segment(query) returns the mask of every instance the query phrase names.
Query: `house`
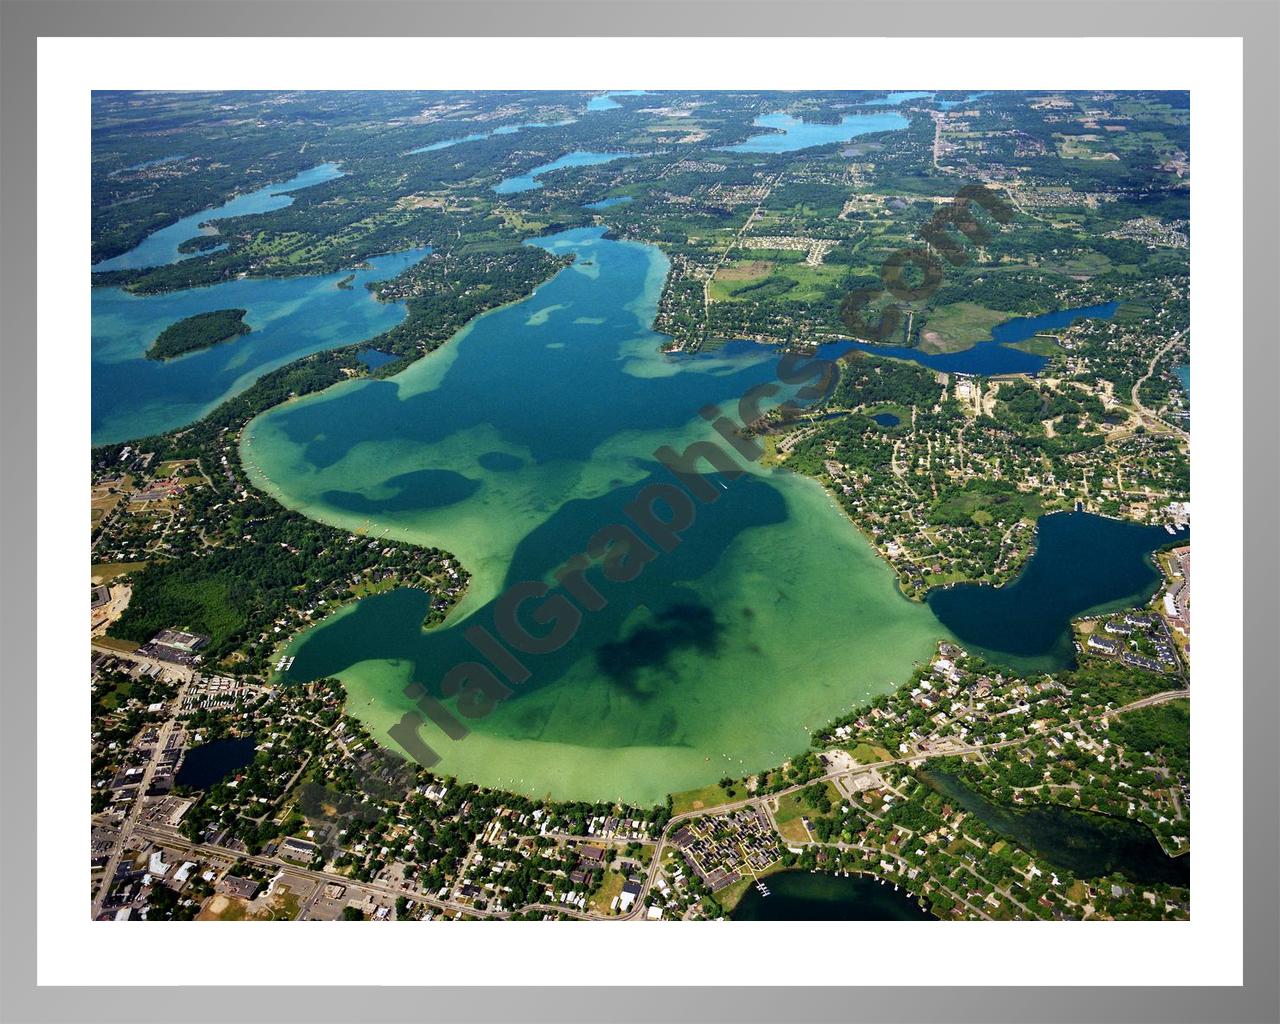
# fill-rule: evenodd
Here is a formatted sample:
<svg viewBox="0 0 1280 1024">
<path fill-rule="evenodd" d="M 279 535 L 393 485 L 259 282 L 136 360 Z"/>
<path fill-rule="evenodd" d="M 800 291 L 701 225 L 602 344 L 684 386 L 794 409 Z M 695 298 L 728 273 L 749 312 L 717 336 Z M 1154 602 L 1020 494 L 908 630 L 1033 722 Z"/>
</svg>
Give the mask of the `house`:
<svg viewBox="0 0 1280 1024">
<path fill-rule="evenodd" d="M 1118 648 L 1116 642 L 1105 638 L 1099 637 L 1095 635 L 1090 635 L 1088 642 L 1088 647 L 1105 654 L 1112 655 L 1116 653 Z"/>
</svg>

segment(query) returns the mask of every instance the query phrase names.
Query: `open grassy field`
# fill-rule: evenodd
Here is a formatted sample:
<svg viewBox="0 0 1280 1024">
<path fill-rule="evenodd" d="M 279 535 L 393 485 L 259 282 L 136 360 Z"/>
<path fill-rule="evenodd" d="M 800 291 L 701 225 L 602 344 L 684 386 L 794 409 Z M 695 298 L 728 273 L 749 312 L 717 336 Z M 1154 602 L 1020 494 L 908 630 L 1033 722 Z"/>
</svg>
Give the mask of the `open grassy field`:
<svg viewBox="0 0 1280 1024">
<path fill-rule="evenodd" d="M 195 920 L 240 921 L 245 920 L 247 916 L 247 904 L 243 901 L 222 894 L 214 895 L 197 916 Z"/>
<path fill-rule="evenodd" d="M 741 787 L 735 788 L 735 795 L 731 796 L 717 783 L 697 789 L 675 794 L 672 797 L 673 807 L 672 814 L 680 814 L 692 810 L 699 810 L 741 799 L 747 795 Z"/>
<path fill-rule="evenodd" d="M 1022 351 L 1051 358 L 1063 350 L 1056 337 L 1044 334 L 1038 334 L 1024 341 L 1013 343 L 1007 346 Z"/>
<path fill-rule="evenodd" d="M 598 913 L 605 913 L 609 912 L 612 901 L 621 894 L 626 878 L 624 874 L 610 869 L 605 871 L 601 886 L 588 902 L 589 909 Z"/>
<path fill-rule="evenodd" d="M 819 815 L 819 811 L 809 803 L 806 797 L 806 791 L 785 794 L 778 799 L 778 808 L 774 816 L 779 832 L 785 839 L 795 842 L 808 841 L 812 838 L 801 819 L 806 817 L 811 820 Z M 823 783 L 827 798 L 836 807 L 844 799 L 834 784 L 828 781 Z"/>
<path fill-rule="evenodd" d="M 1147 304 L 1139 302 L 1127 301 L 1120 304 L 1113 319 L 1116 323 L 1133 323 L 1152 315 L 1152 308 Z"/>
<path fill-rule="evenodd" d="M 994 521 L 1010 523 L 1019 520 L 1035 521 L 1043 511 L 1040 496 L 1033 493 L 971 486 L 943 492 L 932 511 L 933 521 L 962 525 L 966 520 L 983 527 Z"/>
<path fill-rule="evenodd" d="M 1010 319 L 1014 314 L 990 309 L 975 303 L 966 301 L 943 306 L 930 310 L 926 321 L 920 332 L 920 350 L 927 353 L 943 353 L 961 351 L 990 338 L 991 329 L 998 324 Z"/>
<path fill-rule="evenodd" d="M 93 638 L 94 644 L 101 647 L 126 653 L 131 653 L 137 650 L 139 643 L 103 635 Z"/>
<path fill-rule="evenodd" d="M 864 743 L 860 743 L 848 749 L 855 760 L 863 764 L 870 764 L 892 759 L 892 754 L 885 748 Z"/>
<path fill-rule="evenodd" d="M 762 259 L 732 261 L 718 271 L 711 284 L 712 302 L 736 301 L 753 302 L 782 297 L 787 299 L 806 302 L 821 299 L 846 276 L 849 268 L 837 265 L 810 266 L 804 262 L 807 253 L 788 250 L 756 250 Z"/>
</svg>

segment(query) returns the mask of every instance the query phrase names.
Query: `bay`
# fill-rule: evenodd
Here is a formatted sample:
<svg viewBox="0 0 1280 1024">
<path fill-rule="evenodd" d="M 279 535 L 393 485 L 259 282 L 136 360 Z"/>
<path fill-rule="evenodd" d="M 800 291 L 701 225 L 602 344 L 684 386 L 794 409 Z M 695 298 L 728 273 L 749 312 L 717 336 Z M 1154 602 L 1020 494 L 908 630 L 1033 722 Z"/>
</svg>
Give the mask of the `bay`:
<svg viewBox="0 0 1280 1024">
<path fill-rule="evenodd" d="M 756 345 L 698 357 L 665 355 L 651 325 L 668 263 L 656 247 L 608 238 L 596 227 L 540 239 L 551 252 L 575 254 L 577 260 L 529 298 L 480 317 L 438 351 L 390 379 L 351 382 L 266 412 L 244 430 L 241 453 L 252 480 L 288 506 L 362 536 L 391 536 L 448 549 L 473 573 L 468 594 L 441 627 L 421 628 L 430 598 L 410 589 L 355 602 L 292 641 L 289 680 L 338 675 L 351 693 L 348 708 L 380 741 L 394 746 L 389 730 L 412 705 L 403 688 L 414 679 L 438 694 L 445 671 L 477 656 L 462 634 L 474 624 L 494 628 L 495 603 L 507 587 L 524 580 L 546 580 L 603 526 L 627 521 L 626 507 L 647 484 L 673 481 L 654 450 L 717 437 L 697 411 L 714 402 L 730 412 L 749 387 L 776 379 L 777 353 Z M 560 797 L 660 802 L 667 793 L 771 766 L 808 746 L 809 729 L 899 683 L 944 634 L 927 608 L 902 598 L 891 572 L 820 486 L 808 479 L 751 465 L 739 479 L 714 478 L 722 496 L 698 509 L 675 550 L 661 553 L 634 582 L 609 584 L 592 575 L 608 604 L 585 614 L 570 643 L 527 661 L 532 676 L 486 716 L 464 721 L 471 734 L 453 741 L 430 723 L 419 734 L 442 758 L 437 769 L 477 783 Z"/>
<path fill-rule="evenodd" d="M 927 602 L 942 623 L 968 648 L 996 661 L 1026 671 L 1051 670 L 1073 667 L 1075 660 L 1070 621 L 1076 616 L 1144 604 L 1154 593 L 1162 578 L 1151 556 L 1162 547 L 1188 542 L 1189 530 L 1171 534 L 1161 526 L 1149 526 L 1081 512 L 1057 512 L 1038 519 L 1035 551 L 1016 580 L 1004 586 L 964 583 L 930 591 Z"/>
<path fill-rule="evenodd" d="M 378 301 L 364 285 L 394 276 L 431 251 L 423 248 L 371 258 L 365 268 L 316 277 L 236 279 L 210 286 L 154 295 L 137 295 L 118 288 L 92 289 L 91 420 L 93 444 L 113 443 L 167 431 L 195 421 L 267 373 L 303 355 L 364 340 L 396 326 L 405 316 L 404 304 Z M 172 323 L 198 313 L 243 307 L 250 332 L 230 342 L 165 361 L 147 359 L 145 354 L 157 336 Z M 349 288 L 337 284 L 350 276 Z"/>
<path fill-rule="evenodd" d="M 1139 822 L 1047 803 L 1021 807 L 1004 806 L 983 796 L 958 777 L 940 769 L 931 768 L 921 772 L 922 780 L 983 822 L 994 831 L 1018 843 L 1060 870 L 1071 871 L 1076 877 L 1094 879 L 1118 873 L 1140 884 L 1164 883 L 1186 887 L 1190 881 L 1190 854 L 1169 857 L 1152 831 Z"/>
<path fill-rule="evenodd" d="M 266 212 L 287 207 L 294 201 L 291 193 L 340 177 L 342 173 L 334 163 L 324 163 L 304 171 L 287 181 L 273 183 L 236 197 L 217 207 L 212 207 L 181 219 L 150 234 L 131 250 L 93 265 L 93 271 L 132 270 L 172 264 L 199 255 L 207 255 L 221 246 L 198 253 L 180 253 L 178 245 L 198 235 L 210 233 L 201 224 L 223 219 Z"/>
</svg>

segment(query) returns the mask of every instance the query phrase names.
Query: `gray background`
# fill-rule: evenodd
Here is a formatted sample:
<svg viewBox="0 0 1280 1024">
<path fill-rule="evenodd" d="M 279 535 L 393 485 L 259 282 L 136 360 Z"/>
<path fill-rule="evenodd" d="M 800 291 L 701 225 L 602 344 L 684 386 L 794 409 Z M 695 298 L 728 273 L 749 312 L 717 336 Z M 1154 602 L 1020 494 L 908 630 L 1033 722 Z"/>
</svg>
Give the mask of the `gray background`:
<svg viewBox="0 0 1280 1024">
<path fill-rule="evenodd" d="M 94 2 L 0 0 L 0 446 L 0 586 L 0 673 L 0 831 L 0 1016 L 5 1020 L 175 1021 L 521 1020 L 556 1021 L 654 1020 L 1253 1021 L 1280 1021 L 1277 879 L 1278 800 L 1276 627 L 1280 619 L 1277 597 L 1278 366 L 1277 353 L 1278 122 L 1280 9 L 1275 0 L 1156 2 L 932 2 L 854 3 L 808 2 L 453 2 L 263 0 L 191 3 L 102 0 Z M 1243 988 L 700 988 L 572 989 L 368 988 L 35 988 L 35 685 L 35 283 L 36 37 L 44 36 L 387 36 L 511 35 L 548 36 L 919 36 L 1228 36 L 1245 38 L 1245 427 L 1244 432 L 1245 734 L 1244 979 Z M 1209 700 L 1214 686 L 1236 685 L 1201 667 L 1197 686 Z M 974 977 L 1017 968 L 974 959 Z M 234 978 L 234 962 L 209 965 L 221 978 Z M 72 269 L 70 288 L 87 285 L 87 271 Z M 128 956 L 128 929 L 121 929 L 118 956 Z M 652 975 L 660 962 L 631 966 Z M 1169 979 L 1176 982 L 1181 964 L 1169 963 Z"/>
</svg>

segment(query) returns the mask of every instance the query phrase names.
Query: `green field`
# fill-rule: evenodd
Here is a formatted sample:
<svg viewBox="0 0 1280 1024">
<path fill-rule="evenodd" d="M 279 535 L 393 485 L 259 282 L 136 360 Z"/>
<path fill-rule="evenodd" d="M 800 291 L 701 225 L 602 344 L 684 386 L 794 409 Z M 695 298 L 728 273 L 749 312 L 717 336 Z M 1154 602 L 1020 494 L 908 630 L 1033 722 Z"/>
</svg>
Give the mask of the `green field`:
<svg viewBox="0 0 1280 1024">
<path fill-rule="evenodd" d="M 972 481 L 962 489 L 958 488 L 943 492 L 930 514 L 930 522 L 938 524 L 986 526 L 992 522 L 1010 523 L 1019 520 L 1035 520 L 1043 510 L 1039 495 L 1020 492 L 1008 485 L 1002 486 L 986 481 Z"/>
<path fill-rule="evenodd" d="M 731 261 L 718 271 L 711 284 L 710 294 L 713 302 L 757 302 L 779 298 L 805 302 L 821 299 L 846 276 L 849 268 L 837 265 L 810 266 L 804 263 L 805 253 L 788 250 L 755 250 L 751 259 Z"/>
<path fill-rule="evenodd" d="M 742 787 L 735 787 L 736 796 L 729 796 L 723 788 L 717 783 L 697 789 L 678 793 L 672 795 L 672 814 L 677 815 L 690 811 L 714 807 L 747 796 Z"/>
<path fill-rule="evenodd" d="M 991 328 L 1011 318 L 1013 314 L 990 309 L 975 303 L 965 301 L 939 307 L 928 312 L 927 319 L 920 331 L 920 351 L 928 353 L 943 353 L 960 351 L 971 347 L 981 341 L 989 340 Z"/>
<path fill-rule="evenodd" d="M 137 572 L 145 566 L 146 562 L 130 562 L 124 563 L 118 562 L 116 563 L 96 563 L 91 566 L 91 576 L 101 579 L 103 583 L 108 583 L 119 576 Z"/>
<path fill-rule="evenodd" d="M 1062 351 L 1061 346 L 1056 338 L 1050 335 L 1038 334 L 1024 341 L 1011 343 L 1007 347 L 1034 354 L 1052 358 Z"/>
</svg>

